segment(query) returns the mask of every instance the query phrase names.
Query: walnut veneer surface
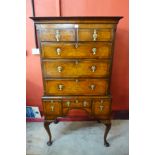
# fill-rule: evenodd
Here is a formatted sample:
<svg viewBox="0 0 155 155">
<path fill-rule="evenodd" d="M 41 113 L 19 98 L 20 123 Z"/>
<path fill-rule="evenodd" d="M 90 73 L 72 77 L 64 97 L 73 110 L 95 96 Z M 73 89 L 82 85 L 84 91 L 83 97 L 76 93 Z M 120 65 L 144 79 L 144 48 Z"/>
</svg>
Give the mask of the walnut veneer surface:
<svg viewBox="0 0 155 155">
<path fill-rule="evenodd" d="M 106 138 L 111 126 L 111 106 L 110 83 L 112 67 L 112 61 L 114 49 L 115 34 L 117 25 L 119 21 L 122 17 L 115 17 L 31 17 L 34 21 L 37 34 L 37 41 L 40 49 L 40 53 L 42 70 L 42 74 L 44 89 L 44 93 L 42 99 L 43 106 L 45 118 L 44 126 L 49 136 L 49 140 L 47 144 L 50 145 L 52 144 L 51 134 L 49 129 L 49 125 L 54 119 L 56 123 L 57 117 L 64 117 L 70 110 L 74 109 L 78 109 L 85 110 L 88 114 L 90 116 L 102 121 L 106 126 L 106 130 L 104 136 L 104 144 L 109 147 L 109 144 L 106 140 Z"/>
</svg>

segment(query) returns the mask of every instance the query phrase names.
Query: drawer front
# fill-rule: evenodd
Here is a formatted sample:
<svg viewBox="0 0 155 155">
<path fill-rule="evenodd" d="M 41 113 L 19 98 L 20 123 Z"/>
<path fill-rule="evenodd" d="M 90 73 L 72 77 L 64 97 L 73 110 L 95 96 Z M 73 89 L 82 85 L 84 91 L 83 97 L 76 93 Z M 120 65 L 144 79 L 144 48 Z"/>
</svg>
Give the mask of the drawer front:
<svg viewBox="0 0 155 155">
<path fill-rule="evenodd" d="M 110 60 L 60 60 L 52 60 L 48 61 L 43 61 L 43 69 L 44 77 L 108 77 L 110 72 Z"/>
<path fill-rule="evenodd" d="M 50 80 L 46 80 L 44 81 L 45 87 L 44 87 L 46 96 L 47 95 L 105 95 L 107 93 L 108 85 L 108 80 L 102 79 L 71 79 L 73 80 L 67 79 L 52 79 Z"/>
<path fill-rule="evenodd" d="M 58 115 L 58 116 L 62 114 L 62 105 L 61 100 L 43 100 L 42 103 L 43 103 L 44 113 L 46 115 Z"/>
<path fill-rule="evenodd" d="M 43 42 L 41 44 L 41 54 L 42 58 L 89 58 L 111 58 L 112 54 L 112 43 L 99 42 L 85 43 L 78 43 L 78 48 L 75 48 L 75 43 L 65 43 L 61 42 L 59 43 L 55 42 L 51 43 Z"/>
<path fill-rule="evenodd" d="M 68 99 L 67 101 L 67 99 L 63 101 L 63 108 L 90 108 L 91 106 L 91 101 L 87 99 Z"/>
<path fill-rule="evenodd" d="M 81 41 L 112 41 L 113 37 L 113 29 L 79 29 L 78 40 Z"/>
<path fill-rule="evenodd" d="M 111 99 L 94 99 L 92 105 L 93 103 L 92 108 L 92 110 L 95 116 L 96 115 L 105 115 L 106 116 L 110 115 L 111 111 Z"/>
<path fill-rule="evenodd" d="M 39 37 L 40 41 L 75 41 L 75 30 L 73 29 L 42 29 L 44 30 L 40 30 L 39 33 Z"/>
</svg>

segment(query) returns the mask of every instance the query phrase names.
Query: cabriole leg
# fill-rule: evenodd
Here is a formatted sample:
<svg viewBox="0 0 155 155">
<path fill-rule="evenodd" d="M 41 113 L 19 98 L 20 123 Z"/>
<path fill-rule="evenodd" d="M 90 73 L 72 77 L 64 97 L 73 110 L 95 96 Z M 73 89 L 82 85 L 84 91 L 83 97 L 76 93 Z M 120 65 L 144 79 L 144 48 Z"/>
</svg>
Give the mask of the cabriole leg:
<svg viewBox="0 0 155 155">
<path fill-rule="evenodd" d="M 47 133 L 49 137 L 49 141 L 47 143 L 48 146 L 51 146 L 52 144 L 52 138 L 49 126 L 52 122 L 49 122 L 45 121 L 44 123 L 44 127 L 47 132 Z"/>
<path fill-rule="evenodd" d="M 111 127 L 111 123 L 106 124 L 105 122 L 106 130 L 105 128 L 104 139 L 104 144 L 107 148 L 108 147 L 111 145 L 107 142 L 106 138 L 107 140 L 107 136 Z"/>
</svg>

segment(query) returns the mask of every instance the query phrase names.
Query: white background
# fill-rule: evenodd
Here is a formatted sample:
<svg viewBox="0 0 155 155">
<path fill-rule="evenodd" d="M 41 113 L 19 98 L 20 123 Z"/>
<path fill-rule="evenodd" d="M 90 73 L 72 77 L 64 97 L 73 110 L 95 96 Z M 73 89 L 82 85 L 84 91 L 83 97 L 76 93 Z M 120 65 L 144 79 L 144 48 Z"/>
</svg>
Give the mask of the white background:
<svg viewBox="0 0 155 155">
<path fill-rule="evenodd" d="M 0 10 L 0 74 L 0 120 L 1 125 L 0 130 L 0 154 L 3 155 L 22 155 L 26 154 L 26 89 L 26 1 L 22 0 L 12 0 L 8 1 L 1 1 Z M 150 155 L 155 154 L 154 144 L 155 132 L 155 82 L 155 32 L 155 5 L 153 0 L 130 0 L 129 14 L 130 16 L 130 26 L 129 30 L 130 34 L 130 69 L 129 67 L 130 73 L 130 119 L 129 123 L 130 129 L 129 128 L 130 144 L 130 155 Z"/>
</svg>

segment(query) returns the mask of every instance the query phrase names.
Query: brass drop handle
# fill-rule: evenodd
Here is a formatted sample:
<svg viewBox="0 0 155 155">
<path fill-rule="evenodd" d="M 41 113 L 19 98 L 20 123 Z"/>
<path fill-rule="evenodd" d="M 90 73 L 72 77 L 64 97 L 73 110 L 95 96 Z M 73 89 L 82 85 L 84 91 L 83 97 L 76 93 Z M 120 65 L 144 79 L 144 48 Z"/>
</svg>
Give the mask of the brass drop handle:
<svg viewBox="0 0 155 155">
<path fill-rule="evenodd" d="M 58 72 L 62 72 L 63 68 L 62 66 L 58 66 L 57 68 Z"/>
<path fill-rule="evenodd" d="M 93 36 L 93 41 L 96 41 L 97 37 L 97 33 L 96 29 L 94 29 Z"/>
<path fill-rule="evenodd" d="M 88 106 L 87 105 L 87 101 L 84 101 L 83 104 L 84 107 Z"/>
<path fill-rule="evenodd" d="M 66 103 L 69 108 L 70 105 L 70 101 L 67 101 Z"/>
<path fill-rule="evenodd" d="M 60 32 L 61 31 L 57 30 L 56 29 L 55 34 L 56 41 L 60 41 Z"/>
<path fill-rule="evenodd" d="M 95 55 L 97 50 L 96 48 L 92 48 L 92 52 L 94 53 L 91 54 Z"/>
<path fill-rule="evenodd" d="M 51 110 L 53 113 L 54 109 L 54 106 L 51 106 Z"/>
<path fill-rule="evenodd" d="M 95 85 L 93 84 L 90 85 L 91 90 L 94 90 L 95 89 Z"/>
<path fill-rule="evenodd" d="M 57 55 L 61 55 L 61 50 L 62 49 L 58 48 L 56 49 Z"/>
<path fill-rule="evenodd" d="M 60 84 L 59 83 L 58 88 L 61 92 L 62 89 L 63 91 L 64 85 Z"/>
<path fill-rule="evenodd" d="M 100 106 L 100 111 L 103 111 L 103 107 L 105 106 L 101 105 Z"/>
<path fill-rule="evenodd" d="M 80 101 L 76 100 L 75 99 L 75 103 L 78 103 Z"/>
<path fill-rule="evenodd" d="M 91 66 L 91 71 L 94 72 L 96 71 L 96 66 Z"/>
</svg>

